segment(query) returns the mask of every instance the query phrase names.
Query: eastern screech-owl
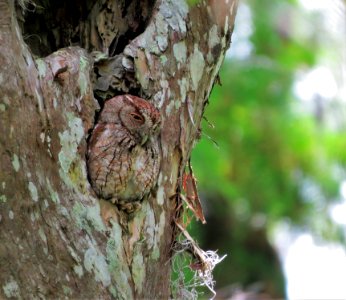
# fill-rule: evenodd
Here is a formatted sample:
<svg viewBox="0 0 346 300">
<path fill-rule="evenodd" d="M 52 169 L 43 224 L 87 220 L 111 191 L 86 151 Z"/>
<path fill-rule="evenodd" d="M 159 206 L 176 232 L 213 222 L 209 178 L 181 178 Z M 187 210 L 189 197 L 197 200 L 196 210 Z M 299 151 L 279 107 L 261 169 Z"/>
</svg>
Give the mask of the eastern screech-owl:
<svg viewBox="0 0 346 300">
<path fill-rule="evenodd" d="M 120 209 L 129 211 L 133 210 L 133 205 L 142 200 L 145 195 L 149 193 L 157 179 L 160 162 L 160 158 L 157 137 L 160 125 L 160 113 L 155 107 L 143 99 L 132 95 L 121 95 L 105 101 L 104 107 L 100 114 L 99 119 L 93 131 L 89 142 L 88 151 L 88 167 L 91 184 L 98 196 L 104 199 L 108 199 L 117 204 Z"/>
</svg>

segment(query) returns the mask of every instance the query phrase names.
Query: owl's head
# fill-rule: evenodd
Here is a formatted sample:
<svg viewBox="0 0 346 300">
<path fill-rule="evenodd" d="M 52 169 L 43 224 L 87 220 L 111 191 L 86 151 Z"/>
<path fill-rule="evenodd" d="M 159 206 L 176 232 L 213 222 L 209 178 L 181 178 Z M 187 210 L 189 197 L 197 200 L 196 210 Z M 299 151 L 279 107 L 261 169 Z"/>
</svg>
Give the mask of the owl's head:
<svg viewBox="0 0 346 300">
<path fill-rule="evenodd" d="M 152 105 L 144 99 L 131 95 L 121 95 L 105 101 L 105 105 L 100 117 L 102 122 L 116 123 L 120 124 L 129 131 L 139 144 L 145 144 L 149 137 L 159 133 L 160 124 L 161 120 L 159 111 Z"/>
</svg>

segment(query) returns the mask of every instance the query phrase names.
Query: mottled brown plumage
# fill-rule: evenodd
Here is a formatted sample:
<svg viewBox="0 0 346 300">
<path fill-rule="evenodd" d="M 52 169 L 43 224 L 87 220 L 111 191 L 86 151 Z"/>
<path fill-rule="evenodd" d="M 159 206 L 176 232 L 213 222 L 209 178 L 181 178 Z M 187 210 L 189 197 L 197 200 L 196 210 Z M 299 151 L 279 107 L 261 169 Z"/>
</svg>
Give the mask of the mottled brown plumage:
<svg viewBox="0 0 346 300">
<path fill-rule="evenodd" d="M 157 109 L 145 100 L 132 95 L 123 95 L 112 98 L 106 101 L 97 123 L 92 133 L 88 148 L 88 169 L 92 187 L 99 197 L 110 200 L 124 210 L 131 211 L 133 207 L 149 193 L 156 181 L 159 169 L 160 159 L 157 136 L 160 124 L 160 115 Z"/>
</svg>

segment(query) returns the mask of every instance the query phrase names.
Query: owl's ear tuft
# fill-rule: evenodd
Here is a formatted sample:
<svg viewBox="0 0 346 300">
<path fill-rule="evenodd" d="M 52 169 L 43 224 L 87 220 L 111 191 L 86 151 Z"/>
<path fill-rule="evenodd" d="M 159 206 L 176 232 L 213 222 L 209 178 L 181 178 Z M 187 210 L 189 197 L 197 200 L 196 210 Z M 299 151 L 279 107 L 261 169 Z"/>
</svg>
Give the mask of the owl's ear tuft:
<svg viewBox="0 0 346 300">
<path fill-rule="evenodd" d="M 129 101 L 132 103 L 133 103 L 133 99 L 128 95 L 123 96 Z"/>
</svg>

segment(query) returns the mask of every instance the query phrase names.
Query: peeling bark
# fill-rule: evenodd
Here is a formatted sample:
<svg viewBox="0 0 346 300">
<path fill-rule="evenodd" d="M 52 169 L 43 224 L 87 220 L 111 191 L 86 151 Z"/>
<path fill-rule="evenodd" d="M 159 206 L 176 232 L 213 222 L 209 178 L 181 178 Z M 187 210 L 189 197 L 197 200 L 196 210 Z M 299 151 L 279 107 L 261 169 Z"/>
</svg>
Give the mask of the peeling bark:
<svg viewBox="0 0 346 300">
<path fill-rule="evenodd" d="M 90 1 L 79 7 L 80 20 L 69 20 L 68 7 L 57 9 L 68 24 L 66 32 L 54 23 L 41 38 L 55 33 L 56 43 L 47 40 L 42 47 L 37 43 L 24 40 L 20 28 L 28 34 L 38 26 L 25 27 L 25 15 L 16 14 L 13 1 L 0 0 L 0 146 L 0 298 L 58 298 L 62 297 L 90 299 L 94 298 L 111 299 L 170 298 L 170 285 L 172 246 L 176 233 L 175 220 L 182 175 L 195 141 L 199 134 L 201 118 L 215 79 L 230 41 L 238 1 L 203 1 L 191 8 L 182 0 L 177 1 L 161 0 L 154 5 L 153 1 L 133 1 L 126 7 L 127 1 L 98 1 L 93 5 Z M 92 129 L 100 106 L 110 94 L 97 95 L 97 82 L 104 77 L 117 80 L 111 93 L 117 94 L 131 92 L 148 100 L 159 109 L 163 118 L 160 138 L 162 161 L 157 186 L 148 200 L 143 201 L 141 210 L 129 216 L 122 215 L 112 204 L 96 197 L 88 182 L 85 158 L 88 135 Z M 54 11 L 49 11 L 45 19 L 59 20 Z M 109 66 L 115 54 L 118 58 L 115 68 Z M 121 19 L 111 19 L 115 14 Z M 100 68 L 106 68 L 103 74 Z"/>
</svg>

